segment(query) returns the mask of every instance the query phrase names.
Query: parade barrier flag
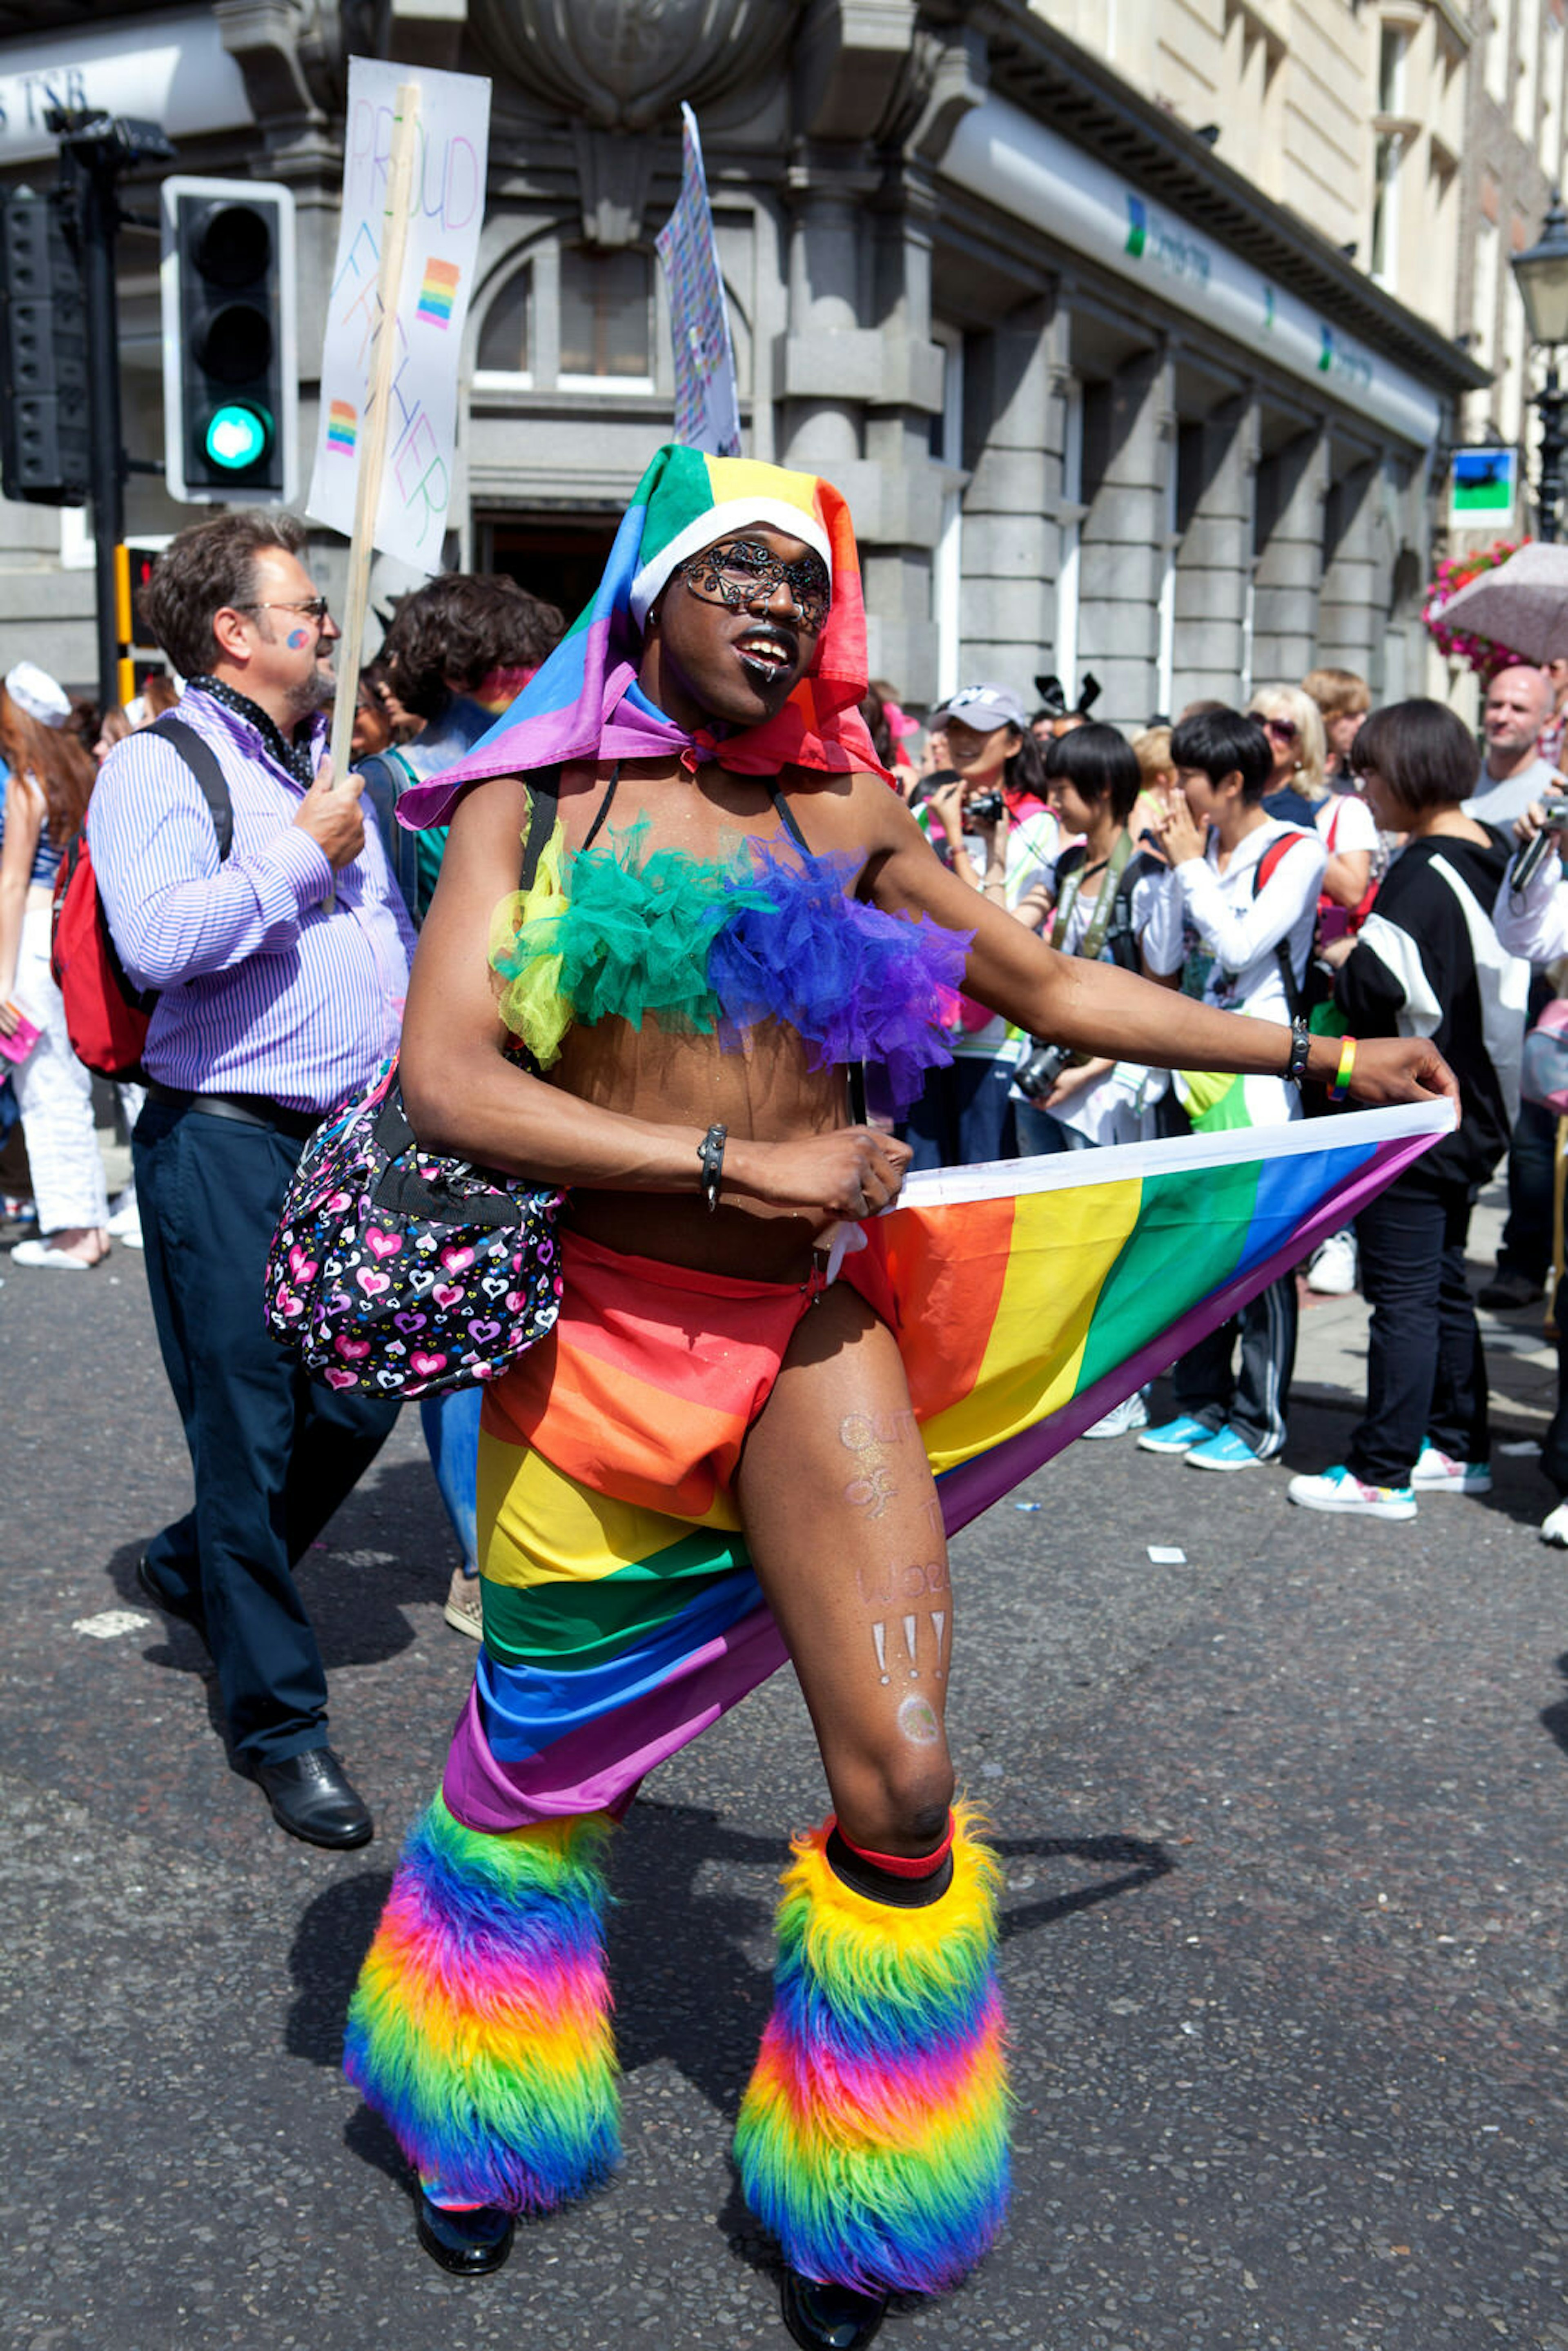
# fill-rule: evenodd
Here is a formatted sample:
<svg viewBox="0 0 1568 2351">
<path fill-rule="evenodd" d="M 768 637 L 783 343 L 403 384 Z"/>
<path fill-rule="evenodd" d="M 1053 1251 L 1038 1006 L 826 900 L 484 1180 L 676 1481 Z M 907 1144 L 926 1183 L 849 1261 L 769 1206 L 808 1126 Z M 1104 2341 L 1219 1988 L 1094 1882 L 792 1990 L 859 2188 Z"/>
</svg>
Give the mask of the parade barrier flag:
<svg viewBox="0 0 1568 2351">
<path fill-rule="evenodd" d="M 361 666 L 371 552 L 377 548 L 429 574 L 439 570 L 455 468 L 460 353 L 484 217 L 490 86 L 486 78 L 402 67 L 355 57 L 350 62 L 341 218 L 325 329 L 317 444 L 307 511 L 351 539 L 339 676 L 350 683 Z M 339 696 L 330 745 L 334 774 L 346 771 L 355 696 L 347 691 Z"/>
<path fill-rule="evenodd" d="M 720 270 L 696 118 L 689 105 L 683 105 L 683 181 L 676 205 L 654 241 L 668 282 L 676 391 L 673 440 L 719 456 L 738 456 L 741 445 L 736 370 L 727 300 Z"/>
<path fill-rule="evenodd" d="M 947 1532 L 967 1524 L 1351 1219 L 1454 1124 L 1447 1101 L 1260 1128 L 911 1176 L 895 1207 L 857 1230 L 892 1275 L 899 1343 Z M 753 1574 L 734 1497 L 720 1489 L 700 1518 L 675 1516 L 602 1490 L 592 1414 L 580 1415 L 582 1458 L 559 1441 L 500 1460 L 509 1526 L 545 1529 L 558 1574 L 537 1583 L 523 1551 L 511 1571 L 503 1541 L 486 1557 L 486 1646 L 448 1763 L 444 1792 L 460 1820 L 486 1829 L 621 1802 L 636 1782 L 785 1662 L 786 1649 Z M 574 1339 L 569 1293 L 555 1336 L 551 1378 L 599 1395 L 607 1377 L 623 1384 L 640 1428 L 668 1426 L 673 1456 L 698 1414 L 715 1422 L 701 1342 L 665 1351 L 653 1388 L 647 1349 L 599 1324 Z M 950 1620 L 940 1562 L 911 1558 L 862 1572 L 870 1635 L 888 1644 L 891 1664 L 946 1675 Z M 868 1506 L 875 1500 L 877 1431 L 867 1423 L 863 1459 Z"/>
</svg>

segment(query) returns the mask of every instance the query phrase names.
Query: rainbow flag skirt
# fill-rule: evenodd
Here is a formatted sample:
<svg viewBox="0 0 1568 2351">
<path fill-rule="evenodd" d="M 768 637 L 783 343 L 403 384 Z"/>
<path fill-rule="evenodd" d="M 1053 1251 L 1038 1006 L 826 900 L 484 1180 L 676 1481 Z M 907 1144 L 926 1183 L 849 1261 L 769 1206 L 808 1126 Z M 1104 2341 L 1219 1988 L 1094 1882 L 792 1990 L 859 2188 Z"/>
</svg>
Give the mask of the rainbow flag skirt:
<svg viewBox="0 0 1568 2351">
<path fill-rule="evenodd" d="M 485 1832 L 626 1805 L 641 1779 L 776 1670 L 787 1653 L 753 1574 L 733 1493 L 734 1466 L 810 1296 L 795 1287 L 730 1280 L 626 1257 L 565 1235 L 566 1294 L 558 1330 L 486 1394 L 478 1480 L 485 1646 L 448 1758 L 442 1793 L 456 1821 Z M 914 1176 L 895 1208 L 860 1229 L 842 1270 L 895 1331 L 949 1533 L 968 1522 L 1346 1222 L 1452 1125 L 1450 1105 L 1437 1103 Z"/>
</svg>

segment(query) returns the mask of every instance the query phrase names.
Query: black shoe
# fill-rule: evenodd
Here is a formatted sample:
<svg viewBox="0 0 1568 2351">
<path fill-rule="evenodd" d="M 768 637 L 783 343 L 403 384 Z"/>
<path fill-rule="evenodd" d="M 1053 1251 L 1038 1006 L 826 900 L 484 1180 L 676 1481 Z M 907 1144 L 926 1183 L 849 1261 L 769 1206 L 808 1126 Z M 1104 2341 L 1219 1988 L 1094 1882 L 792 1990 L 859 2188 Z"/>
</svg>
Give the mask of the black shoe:
<svg viewBox="0 0 1568 2351">
<path fill-rule="evenodd" d="M 332 1849 L 354 1847 L 369 1842 L 372 1834 L 372 1817 L 344 1772 L 341 1764 L 328 1747 L 308 1750 L 277 1762 L 257 1763 L 254 1775 L 268 1798 L 274 1816 L 285 1830 L 304 1841 Z"/>
<path fill-rule="evenodd" d="M 422 2247 L 443 2270 L 458 2276 L 482 2276 L 501 2268 L 512 2249 L 515 2222 L 512 2215 L 494 2206 L 451 2211 L 435 2205 L 421 2190 L 417 2207 L 417 2233 Z"/>
<path fill-rule="evenodd" d="M 1521 1272 L 1500 1269 L 1492 1279 L 1480 1289 L 1476 1302 L 1484 1309 L 1494 1311 L 1510 1311 L 1530 1306 L 1544 1296 L 1544 1285 Z"/>
<path fill-rule="evenodd" d="M 134 1577 L 138 1590 L 150 1604 L 166 1614 L 189 1625 L 205 1638 L 205 1618 L 199 1599 L 176 1599 L 165 1592 L 153 1579 L 147 1554 L 142 1554 L 136 1562 Z"/>
<path fill-rule="evenodd" d="M 809 2280 L 787 2266 L 781 2282 L 781 2308 L 784 2323 L 794 2341 L 807 2351 L 859 2351 L 877 2335 L 889 2304 L 887 2294 L 865 2294 L 844 2286 Z"/>
</svg>

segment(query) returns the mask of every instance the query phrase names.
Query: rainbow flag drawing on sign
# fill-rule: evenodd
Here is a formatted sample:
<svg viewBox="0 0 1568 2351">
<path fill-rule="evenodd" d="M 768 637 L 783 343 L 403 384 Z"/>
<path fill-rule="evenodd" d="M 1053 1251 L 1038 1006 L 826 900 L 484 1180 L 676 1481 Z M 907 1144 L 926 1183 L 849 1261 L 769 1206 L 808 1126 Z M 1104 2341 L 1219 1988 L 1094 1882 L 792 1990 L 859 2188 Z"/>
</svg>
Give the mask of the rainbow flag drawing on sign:
<svg viewBox="0 0 1568 2351">
<path fill-rule="evenodd" d="M 330 402 L 326 443 L 329 452 L 352 456 L 355 451 L 357 437 L 357 413 L 354 405 L 343 400 L 335 399 Z"/>
<path fill-rule="evenodd" d="M 1452 1126 L 1451 1106 L 1437 1103 L 911 1176 L 897 1207 L 859 1229 L 890 1277 L 901 1350 L 948 1533 L 967 1524 L 1335 1231 Z M 493 1830 L 622 1802 L 643 1777 L 785 1663 L 785 1647 L 752 1572 L 734 1497 L 724 1485 L 678 1494 L 656 1481 L 661 1414 L 671 1458 L 704 1415 L 716 1458 L 727 1445 L 721 1384 L 694 1322 L 692 1343 L 651 1352 L 628 1308 L 626 1335 L 600 1322 L 573 1342 L 565 1308 L 549 1385 L 567 1391 L 532 1447 L 510 1436 L 499 1396 L 486 1403 L 480 1466 L 481 1515 L 496 1527 L 484 1556 L 485 1651 L 447 1761 L 445 1802 L 468 1826 Z M 652 1447 L 644 1473 L 615 1494 L 594 1458 L 620 1383 Z M 890 1591 L 889 1639 L 900 1614 Z"/>
<path fill-rule="evenodd" d="M 416 310 L 418 319 L 444 329 L 450 326 L 461 272 L 457 264 L 433 257 L 425 263 Z"/>
</svg>

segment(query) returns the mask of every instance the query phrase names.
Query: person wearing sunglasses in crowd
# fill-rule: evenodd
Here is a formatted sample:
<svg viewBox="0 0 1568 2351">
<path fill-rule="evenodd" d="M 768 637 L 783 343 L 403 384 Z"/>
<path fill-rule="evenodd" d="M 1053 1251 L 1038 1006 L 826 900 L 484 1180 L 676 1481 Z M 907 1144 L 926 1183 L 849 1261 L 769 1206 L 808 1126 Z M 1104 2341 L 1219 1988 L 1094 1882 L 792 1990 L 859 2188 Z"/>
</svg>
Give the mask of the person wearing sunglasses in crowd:
<svg viewBox="0 0 1568 2351">
<path fill-rule="evenodd" d="M 1268 738 L 1273 763 L 1262 802 L 1265 815 L 1279 821 L 1316 828 L 1317 809 L 1329 793 L 1326 774 L 1327 743 L 1318 705 L 1298 686 L 1277 685 L 1256 689 L 1247 705 L 1247 715 L 1258 720 Z"/>
<path fill-rule="evenodd" d="M 133 733 L 108 751 L 89 808 L 88 834 L 100 897 L 120 959 L 136 987 L 159 990 L 143 1053 L 149 1092 L 131 1139 L 150 1294 L 161 1350 L 193 1458 L 193 1509 L 152 1539 L 137 1570 L 143 1597 L 201 1631 L 213 1655 L 225 1720 L 237 1762 L 258 1781 L 281 1827 L 317 1845 L 354 1846 L 371 1836 L 371 1816 L 328 1745 L 326 1673 L 293 1568 L 385 1441 L 396 1406 L 309 1380 L 270 1340 L 261 1310 L 263 1270 L 289 1177 L 322 1115 L 367 1082 L 397 1040 L 413 936 L 373 824 L 364 824 L 357 776 L 334 780 L 324 753 L 338 631 L 301 559 L 304 528 L 288 515 L 235 511 L 188 528 L 160 556 L 142 600 L 149 627 L 187 684 L 175 716 L 189 735 L 183 748 L 157 725 Z M 233 838 L 224 854 L 202 769 L 228 799 Z"/>
</svg>

